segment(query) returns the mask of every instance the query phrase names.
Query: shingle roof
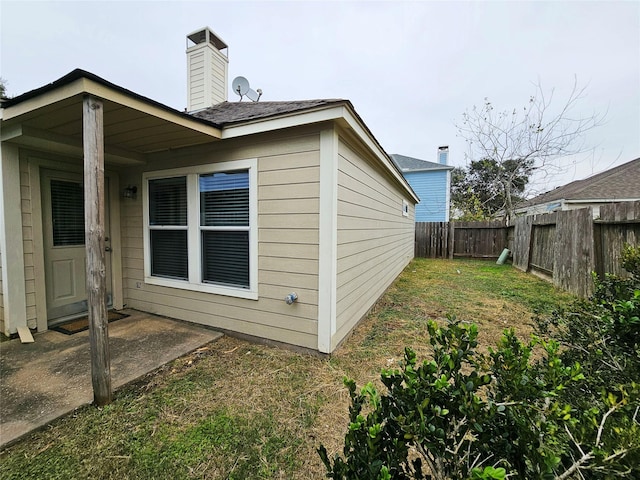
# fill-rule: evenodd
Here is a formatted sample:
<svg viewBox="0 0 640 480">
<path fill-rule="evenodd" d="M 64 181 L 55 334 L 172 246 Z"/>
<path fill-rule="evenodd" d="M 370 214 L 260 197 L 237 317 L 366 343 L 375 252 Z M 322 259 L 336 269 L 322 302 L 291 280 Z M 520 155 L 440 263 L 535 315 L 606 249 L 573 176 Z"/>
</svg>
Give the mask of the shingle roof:
<svg viewBox="0 0 640 480">
<path fill-rule="evenodd" d="M 340 99 L 318 99 L 314 100 L 290 101 L 232 102 L 223 102 L 203 110 L 195 112 L 192 115 L 197 118 L 203 119 L 214 123 L 223 127 L 237 123 L 268 118 L 275 116 L 319 108 L 350 103 L 346 100 Z"/>
<path fill-rule="evenodd" d="M 391 154 L 391 157 L 398 167 L 403 172 L 417 171 L 434 170 L 452 170 L 454 166 L 444 165 L 436 162 L 432 162 L 415 158 L 397 154 Z"/>
<path fill-rule="evenodd" d="M 533 198 L 523 204 L 523 206 L 529 206 L 542 204 L 557 200 L 585 200 L 606 199 L 610 200 L 621 199 L 635 199 L 640 198 L 640 158 L 631 161 L 586 179 L 575 181 Z"/>
<path fill-rule="evenodd" d="M 10 99 L 1 99 L 0 107 L 5 108 L 38 96 L 61 87 L 81 78 L 86 78 L 125 94 L 179 115 L 220 128 L 238 123 L 247 122 L 290 114 L 324 109 L 343 105 L 348 107 L 351 112 L 362 125 L 382 152 L 387 155 L 382 147 L 358 114 L 349 100 L 343 99 L 324 99 L 293 101 L 235 102 L 224 102 L 203 110 L 191 113 L 179 111 L 107 81 L 89 72 L 77 68 L 63 77 L 49 84 Z M 392 162 L 388 165 L 402 177 L 400 168 Z M 417 196 L 405 179 L 404 185 L 418 201 Z"/>
<path fill-rule="evenodd" d="M 217 127 L 248 121 L 266 118 L 284 114 L 343 104 L 350 104 L 349 100 L 339 99 L 325 99 L 294 101 L 252 102 L 225 102 L 191 114 L 179 111 L 107 81 L 96 75 L 81 69 L 76 69 L 68 74 L 49 84 L 9 99 L 2 99 L 2 107 L 9 107 L 72 82 L 80 78 L 87 78 L 121 92 L 180 115 L 191 117 L 207 123 L 212 123 Z"/>
</svg>

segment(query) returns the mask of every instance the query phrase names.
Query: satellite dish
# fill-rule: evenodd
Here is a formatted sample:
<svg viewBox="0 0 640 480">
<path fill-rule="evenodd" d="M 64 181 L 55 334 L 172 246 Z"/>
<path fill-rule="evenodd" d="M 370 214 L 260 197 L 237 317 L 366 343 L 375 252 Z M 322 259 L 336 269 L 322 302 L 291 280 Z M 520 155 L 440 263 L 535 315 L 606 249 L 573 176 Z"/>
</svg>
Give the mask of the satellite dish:
<svg viewBox="0 0 640 480">
<path fill-rule="evenodd" d="M 255 102 L 257 102 L 259 98 L 259 96 L 257 92 L 250 88 L 247 92 L 246 95 L 249 99 Z"/>
<path fill-rule="evenodd" d="M 234 92 L 240 96 L 240 101 L 246 95 L 251 101 L 257 102 L 260 98 L 262 94 L 262 90 L 258 88 L 257 92 L 250 88 L 248 80 L 245 77 L 239 76 L 233 80 L 232 84 L 232 88 Z"/>
<path fill-rule="evenodd" d="M 232 87 L 233 91 L 241 97 L 245 95 L 250 89 L 250 86 L 248 81 L 245 77 L 239 76 L 234 79 L 232 83 Z"/>
</svg>

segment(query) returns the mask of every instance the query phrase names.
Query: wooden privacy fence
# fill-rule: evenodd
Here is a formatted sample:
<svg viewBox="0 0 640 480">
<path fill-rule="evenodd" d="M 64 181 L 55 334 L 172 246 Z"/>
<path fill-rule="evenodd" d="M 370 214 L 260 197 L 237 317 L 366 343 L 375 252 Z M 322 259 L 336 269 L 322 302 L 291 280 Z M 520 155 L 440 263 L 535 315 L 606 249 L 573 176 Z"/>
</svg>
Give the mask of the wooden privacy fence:
<svg viewBox="0 0 640 480">
<path fill-rule="evenodd" d="M 415 224 L 415 256 L 430 258 L 451 258 L 458 257 L 481 258 L 497 258 L 508 243 L 509 229 L 503 221 L 480 221 L 476 222 L 420 222 Z"/>
<path fill-rule="evenodd" d="M 450 222 L 417 222 L 415 225 L 415 246 L 414 253 L 416 257 L 437 258 L 449 258 L 450 245 L 448 240 L 454 236 L 452 231 L 454 223 Z"/>
<path fill-rule="evenodd" d="M 621 276 L 628 275 L 620 265 L 620 254 L 625 244 L 636 246 L 640 245 L 640 201 L 618 203 L 601 206 L 598 217 L 594 219 L 592 208 L 557 212 L 533 216 L 516 218 L 514 225 L 513 265 L 524 271 L 530 271 L 548 277 L 555 285 L 579 296 L 586 297 L 592 293 L 593 285 L 591 274 L 595 272 L 602 277 L 606 272 Z"/>
<path fill-rule="evenodd" d="M 591 275 L 594 271 L 602 277 L 606 272 L 624 276 L 626 272 L 620 267 L 620 254 L 625 244 L 640 246 L 640 201 L 618 203 L 602 206 L 595 220 L 592 208 L 565 211 L 529 216 L 517 217 L 510 227 L 502 222 L 454 222 L 416 223 L 415 246 L 415 256 L 433 258 L 469 257 L 474 258 L 497 258 L 506 247 L 512 252 L 513 265 L 520 270 L 534 273 L 552 281 L 555 285 L 584 298 L 592 293 L 593 284 Z"/>
</svg>

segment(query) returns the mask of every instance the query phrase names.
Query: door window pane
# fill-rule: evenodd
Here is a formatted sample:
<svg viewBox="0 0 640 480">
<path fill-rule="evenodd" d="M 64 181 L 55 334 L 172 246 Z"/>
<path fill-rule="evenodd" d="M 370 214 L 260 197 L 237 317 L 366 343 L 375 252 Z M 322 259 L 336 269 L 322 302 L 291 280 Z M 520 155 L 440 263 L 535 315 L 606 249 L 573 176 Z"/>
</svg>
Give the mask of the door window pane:
<svg viewBox="0 0 640 480">
<path fill-rule="evenodd" d="M 84 216 L 84 191 L 81 183 L 52 179 L 50 184 L 53 231 L 53 246 L 79 246 L 85 244 Z"/>
</svg>

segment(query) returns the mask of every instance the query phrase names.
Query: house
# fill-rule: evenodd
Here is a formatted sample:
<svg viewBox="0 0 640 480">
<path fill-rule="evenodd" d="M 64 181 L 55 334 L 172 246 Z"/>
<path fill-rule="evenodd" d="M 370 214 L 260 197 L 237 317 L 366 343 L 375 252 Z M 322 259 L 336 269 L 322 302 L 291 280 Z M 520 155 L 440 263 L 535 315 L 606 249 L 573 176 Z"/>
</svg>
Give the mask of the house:
<svg viewBox="0 0 640 480">
<path fill-rule="evenodd" d="M 571 210 L 589 207 L 593 207 L 593 213 L 596 219 L 599 215 L 599 207 L 610 203 L 640 200 L 640 158 L 631 161 L 582 180 L 575 181 L 535 197 L 523 203 L 515 212 L 519 215 L 529 215 L 553 212 L 559 210 Z"/>
<path fill-rule="evenodd" d="M 448 146 L 438 148 L 438 163 L 392 153 L 392 158 L 420 199 L 420 203 L 416 207 L 415 222 L 449 222 L 449 216 L 451 173 L 453 167 L 448 165 Z"/>
<path fill-rule="evenodd" d="M 86 273 L 100 263 L 86 262 L 83 201 L 88 196 L 86 163 L 88 143 L 104 149 L 105 196 L 88 197 L 105 202 L 104 241 L 108 307 L 118 310 L 125 307 L 196 323 L 247 336 L 276 341 L 326 353 L 335 349 L 413 257 L 415 194 L 348 100 L 337 99 L 283 102 L 228 102 L 227 45 L 208 27 L 187 35 L 188 113 L 175 110 L 82 70 L 75 70 L 52 83 L 3 102 L 1 112 L 1 140 L 0 251 L 2 274 L 0 329 L 7 336 L 22 326 L 41 331 L 87 311 Z M 102 111 L 101 120 L 90 123 L 94 110 Z"/>
</svg>

